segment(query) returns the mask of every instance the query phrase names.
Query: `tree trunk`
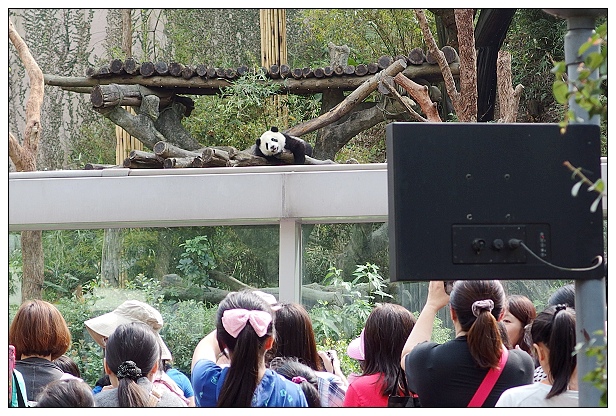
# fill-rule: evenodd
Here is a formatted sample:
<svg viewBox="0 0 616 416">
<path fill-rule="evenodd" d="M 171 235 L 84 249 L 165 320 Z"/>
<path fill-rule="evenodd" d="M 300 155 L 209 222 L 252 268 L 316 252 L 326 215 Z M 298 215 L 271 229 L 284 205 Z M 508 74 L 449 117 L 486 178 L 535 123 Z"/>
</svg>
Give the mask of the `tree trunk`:
<svg viewBox="0 0 616 416">
<path fill-rule="evenodd" d="M 40 115 L 44 94 L 44 78 L 43 73 L 31 54 L 27 45 L 16 31 L 13 24 L 9 19 L 9 38 L 16 49 L 28 75 L 30 82 L 30 92 L 26 106 L 26 123 L 22 145 L 9 131 L 9 156 L 18 171 L 36 171 L 36 159 L 41 130 Z M 22 299 L 41 299 L 44 276 L 44 256 L 42 242 L 42 231 L 24 231 L 21 238 L 22 250 L 23 274 Z"/>
<path fill-rule="evenodd" d="M 21 241 L 23 272 L 22 293 L 22 301 L 33 299 L 42 299 L 42 290 L 44 278 L 44 256 L 42 242 L 42 231 L 38 230 L 36 231 L 23 231 L 21 234 Z"/>
<path fill-rule="evenodd" d="M 121 281 L 120 276 L 121 272 L 120 264 L 123 234 L 123 229 L 105 229 L 104 234 L 101 264 L 101 277 L 103 281 L 108 283 L 111 287 L 119 287 Z"/>
</svg>

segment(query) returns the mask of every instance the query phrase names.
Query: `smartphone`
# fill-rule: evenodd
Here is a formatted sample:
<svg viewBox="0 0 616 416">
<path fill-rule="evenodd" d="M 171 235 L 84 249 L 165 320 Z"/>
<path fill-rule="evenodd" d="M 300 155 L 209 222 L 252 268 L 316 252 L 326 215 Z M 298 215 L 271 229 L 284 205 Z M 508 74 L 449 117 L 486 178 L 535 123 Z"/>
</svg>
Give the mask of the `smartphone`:
<svg viewBox="0 0 616 416">
<path fill-rule="evenodd" d="M 444 281 L 444 285 L 445 291 L 448 295 L 450 295 L 453 288 L 454 281 Z"/>
</svg>

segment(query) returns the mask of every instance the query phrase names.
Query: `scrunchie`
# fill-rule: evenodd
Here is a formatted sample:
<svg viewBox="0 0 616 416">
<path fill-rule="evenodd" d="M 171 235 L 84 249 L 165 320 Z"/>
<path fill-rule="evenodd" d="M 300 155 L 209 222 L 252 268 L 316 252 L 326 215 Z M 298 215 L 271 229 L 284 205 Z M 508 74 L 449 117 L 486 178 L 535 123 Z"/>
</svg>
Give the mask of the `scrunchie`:
<svg viewBox="0 0 616 416">
<path fill-rule="evenodd" d="M 554 321 L 556 316 L 560 311 L 565 310 L 566 310 L 567 306 L 566 304 L 559 304 L 555 305 L 555 310 L 551 320 L 553 324 Z"/>
<path fill-rule="evenodd" d="M 119 365 L 115 376 L 119 379 L 128 378 L 136 382 L 142 375 L 141 369 L 137 366 L 135 362 L 129 360 L 125 361 Z"/>
<path fill-rule="evenodd" d="M 257 310 L 235 309 L 230 309 L 223 312 L 222 323 L 223 327 L 233 338 L 237 338 L 239 334 L 246 325 L 248 321 L 260 338 L 267 333 L 267 329 L 272 320 L 272 315 L 268 312 Z"/>
<path fill-rule="evenodd" d="M 299 384 L 301 384 L 303 382 L 307 382 L 307 381 L 304 377 L 298 376 L 294 376 L 291 381 L 294 383 Z"/>
<path fill-rule="evenodd" d="M 493 311 L 494 306 L 494 302 L 490 299 L 484 299 L 486 300 L 481 300 L 475 301 L 472 305 L 472 311 L 474 315 L 474 316 L 479 317 L 480 313 L 484 310 L 486 310 L 489 312 Z"/>
</svg>

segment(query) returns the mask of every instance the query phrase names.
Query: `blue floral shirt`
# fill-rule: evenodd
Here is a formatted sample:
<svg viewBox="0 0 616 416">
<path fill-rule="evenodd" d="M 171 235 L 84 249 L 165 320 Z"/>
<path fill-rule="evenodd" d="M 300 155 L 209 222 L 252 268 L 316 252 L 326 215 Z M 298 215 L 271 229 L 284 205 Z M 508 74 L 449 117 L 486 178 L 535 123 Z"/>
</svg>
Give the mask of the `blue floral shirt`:
<svg viewBox="0 0 616 416">
<path fill-rule="evenodd" d="M 298 385 L 288 380 L 271 370 L 266 368 L 264 376 L 255 390 L 252 400 L 251 407 L 309 407 L 303 392 Z M 196 363 L 191 374 L 191 380 L 195 394 L 195 403 L 197 407 L 215 407 L 225 379 L 228 373 L 229 367 L 222 368 L 211 361 L 203 358 Z"/>
</svg>

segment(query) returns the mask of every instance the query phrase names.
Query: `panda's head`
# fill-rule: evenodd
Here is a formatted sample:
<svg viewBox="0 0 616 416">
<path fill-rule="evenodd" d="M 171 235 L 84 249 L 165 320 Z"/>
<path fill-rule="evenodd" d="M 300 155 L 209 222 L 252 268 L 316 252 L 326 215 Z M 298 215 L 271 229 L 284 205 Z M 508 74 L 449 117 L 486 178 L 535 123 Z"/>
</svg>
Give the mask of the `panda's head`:
<svg viewBox="0 0 616 416">
<path fill-rule="evenodd" d="M 283 152 L 286 143 L 286 139 L 284 135 L 280 132 L 279 132 L 277 127 L 271 127 L 271 129 L 263 133 L 259 139 L 257 139 L 256 143 L 262 153 L 267 156 L 271 156 L 276 155 Z"/>
</svg>

